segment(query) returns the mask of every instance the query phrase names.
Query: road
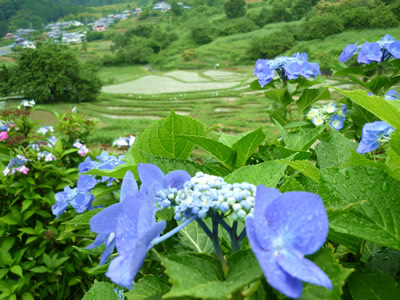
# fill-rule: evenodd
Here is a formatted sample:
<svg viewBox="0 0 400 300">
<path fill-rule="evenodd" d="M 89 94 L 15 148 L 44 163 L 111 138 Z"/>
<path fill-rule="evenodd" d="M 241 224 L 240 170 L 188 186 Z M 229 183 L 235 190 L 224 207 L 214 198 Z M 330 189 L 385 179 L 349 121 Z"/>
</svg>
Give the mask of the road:
<svg viewBox="0 0 400 300">
<path fill-rule="evenodd" d="M 10 46 L 0 47 L 0 56 L 5 55 L 6 55 L 12 52 L 11 48 L 11 44 Z"/>
</svg>

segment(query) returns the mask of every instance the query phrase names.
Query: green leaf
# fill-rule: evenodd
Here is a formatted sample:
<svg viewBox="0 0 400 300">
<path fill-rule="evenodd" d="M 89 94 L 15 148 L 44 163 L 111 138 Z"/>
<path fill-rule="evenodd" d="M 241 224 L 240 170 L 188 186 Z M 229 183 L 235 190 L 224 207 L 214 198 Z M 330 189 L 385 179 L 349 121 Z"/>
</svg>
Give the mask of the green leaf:
<svg viewBox="0 0 400 300">
<path fill-rule="evenodd" d="M 145 276 L 135 283 L 134 289 L 124 294 L 128 300 L 139 300 L 154 299 L 151 297 L 160 297 L 169 290 L 170 286 L 159 278 L 154 276 Z"/>
<path fill-rule="evenodd" d="M 358 90 L 350 91 L 346 91 L 335 88 L 338 92 L 345 96 L 349 98 L 354 102 L 365 108 L 367 110 L 375 115 L 382 120 L 385 121 L 395 128 L 400 128 L 400 120 L 399 116 L 400 114 L 400 110 L 396 106 L 392 104 L 388 101 L 381 97 L 375 96 L 370 96 L 364 91 Z"/>
<path fill-rule="evenodd" d="M 317 182 L 319 182 L 320 176 L 318 168 L 315 167 L 310 161 L 300 160 L 295 161 L 277 160 L 277 162 L 285 164 L 304 174 L 306 176 Z"/>
<path fill-rule="evenodd" d="M 182 246 L 192 251 L 200 253 L 215 254 L 214 248 L 211 240 L 197 222 L 192 222 L 192 223 L 180 230 L 178 235 L 180 240 L 179 246 Z"/>
<path fill-rule="evenodd" d="M 7 276 L 7 274 L 9 271 L 9 269 L 0 269 L 0 281 L 6 274 Z"/>
<path fill-rule="evenodd" d="M 10 270 L 13 273 L 21 277 L 22 279 L 23 277 L 23 271 L 21 267 L 22 266 L 16 265 L 15 265 L 11 267 Z"/>
<path fill-rule="evenodd" d="M 233 144 L 237 142 L 240 138 L 238 135 L 228 135 L 224 133 L 221 133 L 218 141 L 223 144 L 231 148 Z"/>
<path fill-rule="evenodd" d="M 148 163 L 151 163 L 156 165 L 166 174 L 172 171 L 177 170 L 183 170 L 187 172 L 192 176 L 193 176 L 200 171 L 204 173 L 219 176 L 225 176 L 229 171 L 221 165 L 218 167 L 214 165 L 206 164 L 199 164 L 188 160 L 184 160 L 174 159 L 157 156 L 153 156 L 149 154 L 144 154 L 143 152 L 145 158 Z"/>
<path fill-rule="evenodd" d="M 400 252 L 396 250 L 389 248 L 381 248 L 381 249 L 371 254 L 368 258 L 366 265 L 368 268 L 378 270 L 383 272 L 395 279 L 397 275 L 400 270 Z M 364 257 L 364 252 L 363 255 Z"/>
<path fill-rule="evenodd" d="M 192 143 L 202 148 L 211 155 L 224 165 L 227 169 L 232 170 L 236 157 L 236 152 L 229 147 L 219 142 L 202 136 L 186 135 L 180 135 L 179 137 Z"/>
<path fill-rule="evenodd" d="M 384 169 L 384 164 L 377 163 L 372 160 L 370 160 L 364 156 L 352 150 L 351 152 L 351 156 L 345 161 L 343 162 L 341 166 L 345 168 L 349 167 L 358 166 L 369 166 L 375 168 L 380 168 Z"/>
<path fill-rule="evenodd" d="M 63 152 L 63 146 L 62 141 L 61 139 L 57 139 L 57 140 L 56 144 L 54 148 L 57 153 L 60 154 Z"/>
<path fill-rule="evenodd" d="M 283 89 L 271 89 L 266 91 L 265 94 L 266 97 L 279 103 L 283 106 L 287 106 L 289 104 L 293 101 L 293 99 L 287 89 L 287 88 Z"/>
<path fill-rule="evenodd" d="M 298 118 L 302 115 L 304 111 L 308 108 L 315 102 L 319 100 L 326 99 L 330 99 L 330 93 L 328 89 L 329 88 L 322 87 L 321 88 L 315 89 L 308 89 L 304 90 L 301 96 L 297 102 L 296 100 L 296 104 L 298 107 Z"/>
<path fill-rule="evenodd" d="M 160 156 L 169 158 L 188 159 L 194 147 L 194 146 L 190 141 L 176 137 L 179 135 L 186 135 L 203 136 L 205 132 L 205 128 L 203 124 L 189 117 L 175 114 L 175 112 L 171 111 L 170 115 L 165 119 L 154 122 L 142 132 L 126 155 L 132 157 L 136 163 L 145 162 L 145 160 L 141 153 L 143 151 L 152 155 Z M 127 160 L 131 160 L 131 158 L 127 158 Z"/>
<path fill-rule="evenodd" d="M 10 212 L 7 214 L 1 217 L 0 218 L 0 222 L 2 222 L 9 225 L 16 225 L 20 223 L 22 219 L 22 215 L 21 214 L 16 208 L 12 208 Z"/>
<path fill-rule="evenodd" d="M 137 165 L 138 164 L 129 162 L 121 165 L 116 166 L 116 167 L 111 170 L 107 170 L 103 169 L 102 170 L 98 169 L 94 169 L 82 174 L 101 176 L 107 176 L 109 177 L 122 179 L 127 171 L 131 171 L 135 176 L 137 173 Z"/>
<path fill-rule="evenodd" d="M 318 194 L 323 198 L 326 208 L 342 208 L 352 204 L 367 201 L 345 213 L 341 216 L 330 223 L 330 227 L 336 231 L 348 234 L 376 243 L 380 245 L 394 248 L 400 250 L 400 223 L 398 215 L 400 208 L 400 202 L 398 196 L 398 191 L 400 191 L 400 182 L 387 175 L 386 171 L 375 168 L 365 167 L 352 167 L 347 169 L 329 168 L 321 169 L 321 179 Z"/>
<path fill-rule="evenodd" d="M 36 235 L 39 233 L 37 232 L 32 228 L 28 227 L 25 228 L 18 228 L 18 230 L 26 234 L 32 235 Z"/>
<path fill-rule="evenodd" d="M 393 149 L 389 149 L 386 153 L 388 156 L 387 155 L 386 165 L 388 174 L 392 176 L 394 178 L 400 181 L 400 155 L 397 154 Z"/>
<path fill-rule="evenodd" d="M 335 76 L 343 76 L 351 74 L 359 75 L 363 76 L 365 73 L 363 69 L 364 68 L 358 67 L 348 67 L 350 68 L 345 68 L 338 71 L 333 74 Z"/>
<path fill-rule="evenodd" d="M 12 257 L 8 251 L 4 249 L 0 248 L 0 262 L 9 266 L 11 266 L 13 261 Z"/>
<path fill-rule="evenodd" d="M 22 294 L 22 300 L 34 300 L 34 298 L 32 294 L 28 292 L 24 292 L 26 293 Z"/>
<path fill-rule="evenodd" d="M 72 231 L 76 229 L 80 229 L 83 227 L 89 227 L 89 222 L 92 217 L 103 209 L 104 208 L 97 208 L 88 211 L 84 213 L 76 215 L 74 218 L 63 223 L 65 225 L 69 226 L 69 230 Z"/>
<path fill-rule="evenodd" d="M 47 273 L 51 272 L 51 270 L 44 266 L 38 266 L 30 269 L 31 272 L 40 273 Z"/>
<path fill-rule="evenodd" d="M 229 272 L 225 280 L 223 274 L 221 264 L 217 258 L 204 254 L 186 253 L 184 254 L 171 256 L 167 258 L 162 258 L 162 264 L 166 267 L 166 271 L 173 285 L 171 290 L 162 297 L 167 298 L 190 296 L 204 299 L 211 298 L 221 298 L 230 295 L 245 286 L 261 278 L 263 274 L 253 253 L 248 249 L 243 251 L 239 251 L 233 254 L 228 262 L 229 268 Z"/>
<path fill-rule="evenodd" d="M 352 151 L 357 149 L 356 143 L 352 142 L 336 131 L 331 131 L 328 135 L 324 135 L 320 137 L 321 142 L 316 146 L 317 160 L 320 168 L 325 168 L 329 167 L 338 166 L 345 161 L 352 155 Z"/>
<path fill-rule="evenodd" d="M 21 212 L 23 212 L 30 207 L 33 201 L 34 200 L 28 199 L 23 201 L 22 200 L 22 205 Z"/>
<path fill-rule="evenodd" d="M 349 277 L 348 284 L 352 298 L 355 300 L 373 300 L 400 299 L 400 288 L 397 282 L 394 281 L 391 277 L 380 271 L 363 268 L 360 268 L 354 273 Z"/>
<path fill-rule="evenodd" d="M 258 154 L 262 160 L 267 161 L 287 158 L 288 157 L 292 157 L 292 160 L 305 160 L 307 159 L 311 156 L 311 152 L 302 151 L 289 149 L 285 147 L 278 145 L 265 145 L 267 146 L 263 146 L 259 149 Z"/>
<path fill-rule="evenodd" d="M 286 147 L 290 149 L 304 151 L 308 150 L 311 145 L 316 141 L 319 136 L 325 129 L 327 125 L 323 125 L 310 130 L 300 129 L 295 132 L 288 132 L 277 122 L 275 122 L 278 129 L 285 143 Z"/>
<path fill-rule="evenodd" d="M 394 131 L 390 136 L 390 145 L 395 152 L 399 155 L 400 155 L 400 131 Z"/>
<path fill-rule="evenodd" d="M 278 184 L 284 173 L 287 167 L 285 165 L 275 161 L 267 161 L 261 164 L 246 166 L 241 168 L 233 172 L 225 177 L 225 181 L 229 183 L 236 183 L 247 182 L 255 185 L 262 184 L 268 187 L 275 188 Z"/>
<path fill-rule="evenodd" d="M 114 290 L 114 288 L 112 284 L 105 282 L 100 282 L 96 280 L 95 280 L 94 284 L 84 296 L 81 300 L 118 300 L 118 297 Z"/>
<path fill-rule="evenodd" d="M 344 268 L 339 264 L 337 259 L 334 254 L 334 249 L 331 247 L 324 247 L 316 253 L 309 258 L 322 269 L 328 276 L 331 280 L 333 287 L 332 289 L 329 289 L 316 285 L 305 283 L 302 295 L 299 299 L 316 300 L 324 299 L 325 300 L 336 300 L 341 298 L 342 290 L 347 278 L 353 270 L 351 269 Z"/>
<path fill-rule="evenodd" d="M 251 132 L 243 137 L 238 141 L 232 145 L 232 149 L 236 150 L 237 154 L 236 161 L 236 168 L 239 168 L 245 166 L 247 160 L 260 145 L 265 139 L 265 135 L 261 128 L 260 128 L 252 132 Z"/>
<path fill-rule="evenodd" d="M 1 248 L 6 251 L 9 251 L 11 249 L 15 242 L 15 238 L 13 237 L 8 237 L 4 239 L 1 244 Z"/>
</svg>

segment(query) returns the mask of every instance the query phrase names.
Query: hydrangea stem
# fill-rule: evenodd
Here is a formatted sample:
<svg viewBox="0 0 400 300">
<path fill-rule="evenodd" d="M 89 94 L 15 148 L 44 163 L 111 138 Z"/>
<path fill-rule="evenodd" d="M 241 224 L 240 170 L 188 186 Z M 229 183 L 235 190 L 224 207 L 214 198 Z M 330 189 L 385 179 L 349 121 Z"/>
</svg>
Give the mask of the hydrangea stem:
<svg viewBox="0 0 400 300">
<path fill-rule="evenodd" d="M 196 219 L 196 220 L 200 226 L 209 237 L 211 240 L 215 249 L 217 258 L 221 261 L 223 269 L 225 276 L 228 274 L 229 269 L 220 246 L 218 238 L 218 234 L 214 235 L 207 226 L 201 219 Z M 213 232 L 215 229 L 217 233 L 218 231 L 214 228 L 219 226 L 218 225 L 216 221 L 214 225 L 214 221 L 213 223 Z"/>
<path fill-rule="evenodd" d="M 192 217 L 188 219 L 167 233 L 158 238 L 154 239 L 151 244 L 154 245 L 155 245 L 169 238 L 178 232 L 193 221 L 198 217 L 196 216 L 192 216 Z"/>
</svg>

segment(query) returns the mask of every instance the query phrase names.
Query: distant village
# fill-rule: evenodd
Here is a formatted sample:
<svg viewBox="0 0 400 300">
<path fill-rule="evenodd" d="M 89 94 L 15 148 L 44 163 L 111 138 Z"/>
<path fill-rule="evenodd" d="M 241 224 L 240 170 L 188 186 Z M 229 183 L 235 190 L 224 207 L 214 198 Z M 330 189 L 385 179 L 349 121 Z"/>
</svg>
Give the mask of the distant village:
<svg viewBox="0 0 400 300">
<path fill-rule="evenodd" d="M 95 32 L 101 32 L 105 31 L 117 22 L 120 22 L 126 20 L 132 16 L 139 16 L 142 12 L 142 8 L 137 8 L 133 10 L 126 10 L 121 13 L 110 14 L 91 23 L 85 24 L 75 20 L 71 21 L 52 23 L 47 24 L 45 28 L 49 30 L 46 34 L 46 38 L 53 41 L 65 44 L 78 44 L 85 41 L 87 30 L 82 30 L 82 26 L 86 25 Z M 13 47 L 18 46 L 24 48 L 36 48 L 35 43 L 27 39 L 37 30 L 20 28 L 14 33 L 7 33 L 4 39 L 13 39 L 14 43 L 10 46 Z M 152 8 L 153 10 L 157 10 L 161 12 L 167 12 L 172 8 L 167 2 L 157 2 Z M 189 9 L 192 7 L 184 5 L 182 2 L 177 3 L 184 9 Z M 80 28 L 80 30 L 75 32 L 68 32 L 66 31 L 72 28 Z"/>
</svg>

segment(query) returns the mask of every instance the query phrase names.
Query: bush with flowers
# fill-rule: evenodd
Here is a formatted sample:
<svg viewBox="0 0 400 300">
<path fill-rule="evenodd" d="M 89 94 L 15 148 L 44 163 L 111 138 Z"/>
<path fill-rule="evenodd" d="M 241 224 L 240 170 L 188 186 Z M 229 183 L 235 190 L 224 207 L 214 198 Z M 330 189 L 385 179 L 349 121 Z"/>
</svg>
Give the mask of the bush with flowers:
<svg viewBox="0 0 400 300">
<path fill-rule="evenodd" d="M 79 149 L 72 146 L 74 139 L 84 140 L 92 127 L 88 126 L 87 117 L 72 111 L 61 115 L 58 127 L 45 126 L 41 127 L 29 117 L 36 103 L 32 100 L 23 100 L 19 106 L 12 109 L 3 111 L 0 120 L 0 195 L 1 199 L 0 228 L 0 299 L 79 299 L 90 286 L 96 274 L 89 269 L 93 261 L 86 252 L 76 252 L 76 248 L 85 246 L 83 239 L 89 232 L 81 229 L 74 234 L 65 222 L 75 217 L 76 213 L 66 213 L 61 220 L 54 220 L 51 207 L 56 203 L 54 196 L 57 192 L 74 185 L 78 178 L 78 164 L 89 158 L 87 151 L 80 152 L 84 146 L 82 143 Z M 80 130 L 66 130 L 63 124 L 71 124 Z"/>
<path fill-rule="evenodd" d="M 106 275 L 100 280 L 95 282 L 83 299 L 285 299 L 400 299 L 399 278 L 400 242 L 400 100 L 395 85 L 400 82 L 397 50 L 399 42 L 386 35 L 379 43 L 346 46 L 339 60 L 345 61 L 358 53 L 358 66 L 345 67 L 335 74 L 345 76 L 361 86 L 362 90 L 347 91 L 325 85 L 317 64 L 309 61 L 305 53 L 256 62 L 254 74 L 257 78 L 252 87 L 265 90 L 265 96 L 271 100 L 269 115 L 280 133 L 280 138 L 268 138 L 261 128 L 235 136 L 219 133 L 219 139 L 212 138 L 204 124 L 187 116 L 177 115 L 172 111 L 168 117 L 153 123 L 131 144 L 125 137 L 114 144 L 130 148 L 123 156 L 115 157 L 104 152 L 95 159 L 88 157 L 79 164 L 79 177 L 56 194 L 51 210 L 57 221 L 69 228 L 68 232 L 81 242 L 70 255 L 98 256 L 98 263 L 93 260 L 92 273 Z M 192 151 L 197 146 L 209 154 L 209 159 L 200 164 L 192 160 Z M 331 92 L 344 97 L 333 101 Z M 19 158 L 18 162 L 30 169 L 28 163 Z M 83 145 L 80 141 L 75 147 L 82 149 Z M 79 235 L 90 230 L 93 234 Z"/>
</svg>

